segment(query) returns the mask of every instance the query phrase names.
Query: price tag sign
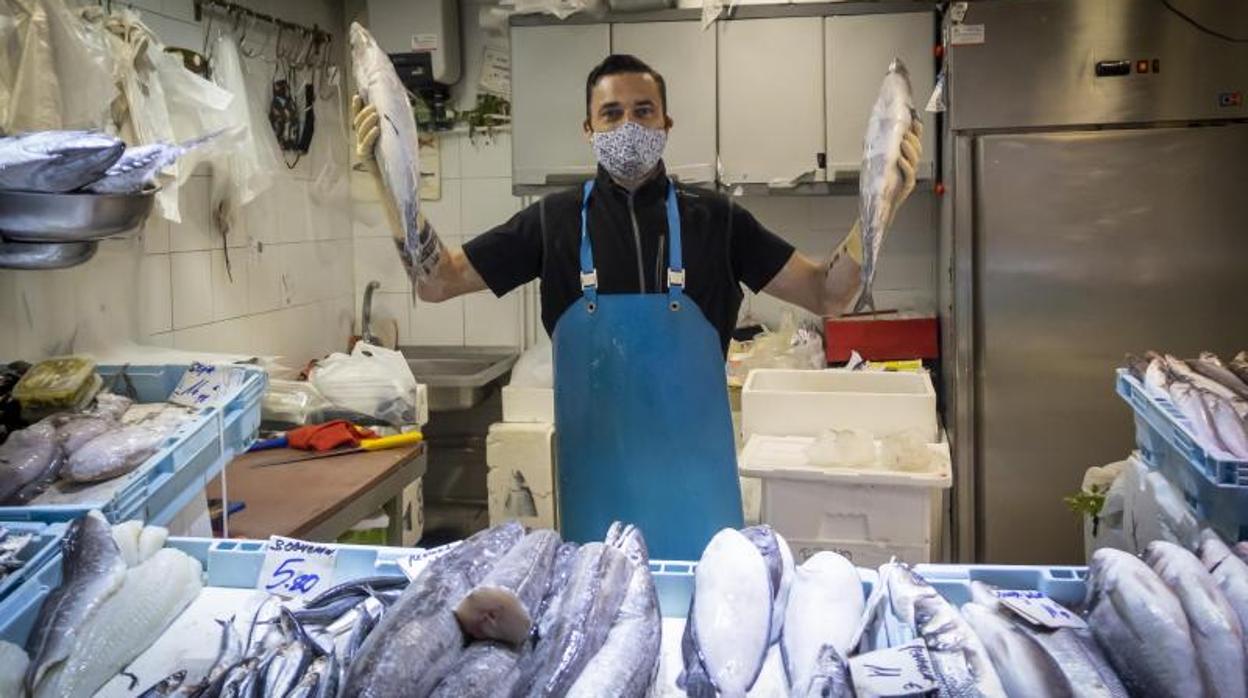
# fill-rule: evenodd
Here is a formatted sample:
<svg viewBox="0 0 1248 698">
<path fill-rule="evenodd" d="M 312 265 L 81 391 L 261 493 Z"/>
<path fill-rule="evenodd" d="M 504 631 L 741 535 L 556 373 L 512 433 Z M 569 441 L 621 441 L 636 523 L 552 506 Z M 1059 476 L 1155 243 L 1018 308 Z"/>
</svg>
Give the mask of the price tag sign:
<svg viewBox="0 0 1248 698">
<path fill-rule="evenodd" d="M 420 550 L 395 560 L 398 565 L 410 581 L 414 581 L 430 563 L 446 554 L 459 545 L 459 541 L 425 550 Z"/>
<path fill-rule="evenodd" d="M 289 598 L 312 595 L 327 588 L 333 581 L 337 549 L 331 546 L 278 536 L 271 536 L 267 546 L 265 556 L 255 588 Z"/>
<path fill-rule="evenodd" d="M 234 367 L 208 365 L 195 362 L 188 368 L 169 398 L 169 402 L 195 408 L 218 406 L 226 401 L 243 382 L 244 372 Z"/>
<path fill-rule="evenodd" d="M 1080 617 L 1040 592 L 1031 590 L 1007 590 L 999 589 L 994 591 L 1000 601 L 1011 610 L 1034 625 L 1051 628 L 1071 628 L 1082 629 L 1087 627 L 1087 623 Z"/>
<path fill-rule="evenodd" d="M 929 655 L 922 639 L 917 639 L 905 644 L 852 657 L 849 661 L 850 671 L 856 694 L 860 697 L 885 697 L 923 694 L 938 688 L 938 682 Z"/>
</svg>

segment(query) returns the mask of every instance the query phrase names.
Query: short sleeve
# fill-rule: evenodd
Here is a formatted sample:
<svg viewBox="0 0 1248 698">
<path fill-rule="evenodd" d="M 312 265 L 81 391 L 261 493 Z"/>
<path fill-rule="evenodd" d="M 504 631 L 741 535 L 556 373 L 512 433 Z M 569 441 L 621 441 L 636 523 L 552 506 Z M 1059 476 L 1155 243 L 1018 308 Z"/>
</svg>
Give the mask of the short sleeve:
<svg viewBox="0 0 1248 698">
<path fill-rule="evenodd" d="M 543 241 L 539 201 L 519 212 L 506 222 L 474 238 L 463 245 L 464 252 L 474 269 L 483 279 L 489 288 L 498 298 L 517 287 L 538 277 L 542 267 Z"/>
<path fill-rule="evenodd" d="M 795 250 L 792 245 L 764 227 L 750 212 L 736 205 L 729 199 L 729 206 L 732 268 L 737 281 L 744 284 L 755 293 L 760 292 L 779 272 L 791 257 Z"/>
</svg>

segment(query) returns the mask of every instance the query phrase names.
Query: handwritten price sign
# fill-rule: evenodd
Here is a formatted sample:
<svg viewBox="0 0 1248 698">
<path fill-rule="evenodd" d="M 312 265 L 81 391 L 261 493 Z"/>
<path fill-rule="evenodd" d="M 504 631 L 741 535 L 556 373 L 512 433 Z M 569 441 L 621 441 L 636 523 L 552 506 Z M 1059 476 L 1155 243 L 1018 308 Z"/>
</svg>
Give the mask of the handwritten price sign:
<svg viewBox="0 0 1248 698">
<path fill-rule="evenodd" d="M 1001 602 L 1017 614 L 1034 625 L 1051 628 L 1061 628 L 1065 627 L 1081 629 L 1087 627 L 1086 622 L 1077 615 L 1054 601 L 1041 592 L 1030 590 L 996 590 L 996 595 Z"/>
<path fill-rule="evenodd" d="M 225 402 L 241 384 L 244 377 L 244 372 L 234 367 L 206 365 L 195 361 L 183 375 L 178 385 L 170 396 L 169 402 L 195 408 L 216 406 Z"/>
<path fill-rule="evenodd" d="M 917 639 L 908 643 L 855 656 L 849 659 L 850 671 L 856 695 L 862 698 L 875 697 L 920 695 L 935 690 L 938 686 L 935 672 L 929 655 L 922 639 Z"/>
<path fill-rule="evenodd" d="M 290 598 L 313 594 L 329 586 L 333 579 L 337 549 L 330 546 L 271 535 L 256 587 L 267 592 Z"/>
</svg>

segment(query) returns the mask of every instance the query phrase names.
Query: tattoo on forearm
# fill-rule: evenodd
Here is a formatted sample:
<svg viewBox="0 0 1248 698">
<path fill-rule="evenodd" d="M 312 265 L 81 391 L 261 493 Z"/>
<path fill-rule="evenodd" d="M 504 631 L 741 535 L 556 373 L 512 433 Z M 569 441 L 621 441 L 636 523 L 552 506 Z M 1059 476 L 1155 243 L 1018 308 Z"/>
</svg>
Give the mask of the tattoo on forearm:
<svg viewBox="0 0 1248 698">
<path fill-rule="evenodd" d="M 409 229 L 405 241 L 395 240 L 395 244 L 410 279 L 415 283 L 432 275 L 444 253 L 444 248 L 435 230 L 424 216 L 417 214 L 416 224 Z"/>
</svg>

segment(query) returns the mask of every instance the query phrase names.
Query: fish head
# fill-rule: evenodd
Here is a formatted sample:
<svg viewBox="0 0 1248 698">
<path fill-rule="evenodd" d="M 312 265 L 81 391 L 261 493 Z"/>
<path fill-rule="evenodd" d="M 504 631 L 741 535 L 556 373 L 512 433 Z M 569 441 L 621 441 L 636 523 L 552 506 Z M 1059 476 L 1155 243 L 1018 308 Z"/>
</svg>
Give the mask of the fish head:
<svg viewBox="0 0 1248 698">
<path fill-rule="evenodd" d="M 909 74 L 908 69 L 902 60 L 898 57 L 894 57 L 890 63 L 888 69 L 888 73 L 893 73 L 898 74 L 904 77 L 908 80 L 909 78 Z"/>
<path fill-rule="evenodd" d="M 13 142 L 16 147 L 15 154 L 0 167 L 0 171 L 11 168 L 20 172 L 24 182 L 30 190 L 57 192 L 70 191 L 101 177 L 108 168 L 120 158 L 125 148 L 124 141 L 95 131 L 44 131 L 17 136 Z"/>
<path fill-rule="evenodd" d="M 349 42 L 351 50 L 352 66 L 359 94 L 365 101 L 369 101 L 367 92 L 368 76 L 376 70 L 377 55 L 386 56 L 376 42 L 371 33 L 357 22 L 353 22 L 349 29 Z"/>
</svg>

